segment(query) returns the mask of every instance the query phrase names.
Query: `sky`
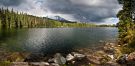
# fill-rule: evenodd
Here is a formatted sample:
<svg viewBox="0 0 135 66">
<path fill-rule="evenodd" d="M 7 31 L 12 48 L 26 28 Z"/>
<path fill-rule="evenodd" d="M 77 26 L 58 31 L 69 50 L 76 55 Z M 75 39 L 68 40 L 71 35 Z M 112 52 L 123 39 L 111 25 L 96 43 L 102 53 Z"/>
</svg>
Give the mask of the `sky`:
<svg viewBox="0 0 135 66">
<path fill-rule="evenodd" d="M 45 17 L 49 17 L 51 18 L 55 16 L 60 16 L 66 19 L 67 20 L 71 21 L 86 22 L 94 23 L 99 24 L 116 24 L 119 20 L 116 16 L 117 12 L 122 9 L 122 5 L 119 4 L 117 0 L 0 0 L 0 7 L 4 7 L 7 8 L 7 6 L 10 10 L 12 7 L 15 11 L 24 12 L 32 15 Z"/>
</svg>

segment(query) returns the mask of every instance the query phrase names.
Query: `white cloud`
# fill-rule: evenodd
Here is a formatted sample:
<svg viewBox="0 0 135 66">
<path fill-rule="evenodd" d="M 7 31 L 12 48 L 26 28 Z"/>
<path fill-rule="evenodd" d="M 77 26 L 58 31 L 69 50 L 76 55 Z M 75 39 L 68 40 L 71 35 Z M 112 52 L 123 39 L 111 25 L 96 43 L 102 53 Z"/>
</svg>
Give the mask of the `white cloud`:
<svg viewBox="0 0 135 66">
<path fill-rule="evenodd" d="M 101 24 L 116 24 L 120 21 L 119 20 L 118 18 L 111 17 L 109 18 L 104 19 L 102 23 L 98 23 Z"/>
</svg>

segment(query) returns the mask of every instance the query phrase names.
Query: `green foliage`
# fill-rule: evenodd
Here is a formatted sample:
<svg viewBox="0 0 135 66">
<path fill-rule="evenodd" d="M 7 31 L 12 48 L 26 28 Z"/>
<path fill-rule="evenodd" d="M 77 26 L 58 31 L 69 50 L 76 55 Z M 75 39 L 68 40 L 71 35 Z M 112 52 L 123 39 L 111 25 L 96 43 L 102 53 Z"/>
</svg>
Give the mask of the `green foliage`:
<svg viewBox="0 0 135 66">
<path fill-rule="evenodd" d="M 130 54 L 130 53 L 135 51 L 135 49 L 130 47 L 130 48 L 127 46 L 123 46 L 125 47 L 121 47 L 121 52 L 124 54 Z"/>
<path fill-rule="evenodd" d="M 135 30 L 135 26 L 134 28 L 135 24 L 134 20 L 135 14 L 133 17 L 134 12 L 133 14 L 133 10 L 131 6 L 132 4 L 132 0 L 117 0 L 123 4 L 123 10 L 119 11 L 118 15 L 117 13 L 117 18 L 118 16 L 120 20 L 118 24 L 119 32 L 120 44 L 128 44 L 133 43 L 131 42 L 135 39 L 133 39 L 135 36 L 135 32 L 134 34 Z"/>
<path fill-rule="evenodd" d="M 0 61 L 0 66 L 11 66 L 11 62 L 9 61 L 2 61 L 1 63 Z"/>
</svg>

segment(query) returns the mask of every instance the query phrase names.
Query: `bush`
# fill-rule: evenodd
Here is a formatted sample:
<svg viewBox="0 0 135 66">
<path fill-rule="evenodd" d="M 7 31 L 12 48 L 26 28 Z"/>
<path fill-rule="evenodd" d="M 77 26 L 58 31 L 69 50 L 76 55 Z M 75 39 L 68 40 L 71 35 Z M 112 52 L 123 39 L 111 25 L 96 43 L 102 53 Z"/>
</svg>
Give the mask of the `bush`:
<svg viewBox="0 0 135 66">
<path fill-rule="evenodd" d="M 0 61 L 0 66 L 11 66 L 11 62 L 9 61 L 2 61 L 1 63 Z"/>
</svg>

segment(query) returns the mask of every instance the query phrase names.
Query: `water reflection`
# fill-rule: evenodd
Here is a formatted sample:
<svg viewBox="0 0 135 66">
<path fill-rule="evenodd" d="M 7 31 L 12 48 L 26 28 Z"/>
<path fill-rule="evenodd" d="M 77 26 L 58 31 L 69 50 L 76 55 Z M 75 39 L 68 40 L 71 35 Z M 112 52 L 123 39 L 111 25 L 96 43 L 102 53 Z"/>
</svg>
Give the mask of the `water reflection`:
<svg viewBox="0 0 135 66">
<path fill-rule="evenodd" d="M 63 52 L 67 52 L 75 48 L 82 48 L 86 47 L 91 48 L 89 47 L 101 45 L 99 42 L 100 40 L 105 41 L 109 41 L 113 42 L 116 41 L 118 32 L 117 33 L 117 28 L 33 28 L 31 29 L 22 29 L 14 30 L 0 31 L 0 42 L 1 42 L 0 46 L 5 47 L 7 49 L 14 51 L 24 51 L 33 52 L 48 53 Z"/>
</svg>

